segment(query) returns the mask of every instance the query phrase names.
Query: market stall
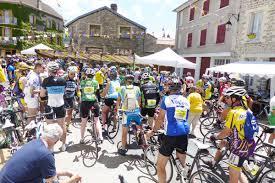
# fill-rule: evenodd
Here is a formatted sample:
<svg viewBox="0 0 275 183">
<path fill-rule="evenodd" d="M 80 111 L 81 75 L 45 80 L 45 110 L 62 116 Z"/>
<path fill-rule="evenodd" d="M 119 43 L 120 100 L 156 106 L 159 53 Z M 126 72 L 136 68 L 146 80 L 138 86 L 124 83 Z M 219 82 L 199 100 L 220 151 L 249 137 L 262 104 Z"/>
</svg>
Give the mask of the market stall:
<svg viewBox="0 0 275 183">
<path fill-rule="evenodd" d="M 274 96 L 275 90 L 275 63 L 273 62 L 248 62 L 242 61 L 244 62 L 237 62 L 220 66 L 209 68 L 206 71 L 206 73 L 211 73 L 211 74 L 215 73 L 219 73 L 226 74 L 224 73 L 231 74 L 239 74 L 239 75 L 244 77 L 248 76 L 252 78 L 254 78 L 258 80 L 258 85 L 254 86 L 254 88 L 257 92 L 257 90 L 262 87 L 260 85 L 262 80 L 269 80 L 270 92 L 270 96 Z M 253 84 L 254 80 L 252 80 Z"/>
<path fill-rule="evenodd" d="M 141 57 L 140 57 L 137 55 L 135 55 L 135 62 L 138 64 L 140 64 L 157 65 L 162 66 L 168 66 L 178 68 L 184 68 L 195 69 L 196 66 L 197 65 L 185 59 L 181 56 L 176 53 L 170 48 L 167 48 L 161 51 L 147 56 Z"/>
<path fill-rule="evenodd" d="M 22 50 L 21 53 L 23 55 L 37 55 L 36 50 L 54 50 L 49 47 L 41 43 L 42 44 L 39 44 L 33 47 L 29 48 L 25 50 Z"/>
</svg>

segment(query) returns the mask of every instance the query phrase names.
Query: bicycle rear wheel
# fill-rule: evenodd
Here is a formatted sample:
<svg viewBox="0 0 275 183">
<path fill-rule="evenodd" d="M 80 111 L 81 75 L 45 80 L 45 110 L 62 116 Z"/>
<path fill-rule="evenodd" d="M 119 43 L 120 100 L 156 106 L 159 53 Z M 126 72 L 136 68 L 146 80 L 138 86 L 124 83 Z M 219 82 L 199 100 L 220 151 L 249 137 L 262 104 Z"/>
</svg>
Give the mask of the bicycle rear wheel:
<svg viewBox="0 0 275 183">
<path fill-rule="evenodd" d="M 83 150 L 81 150 L 82 159 L 83 165 L 87 167 L 91 167 L 94 166 L 98 158 L 98 146 L 97 141 L 95 141 L 93 137 L 90 135 L 88 135 L 84 137 L 84 146 Z"/>
<path fill-rule="evenodd" d="M 200 170 L 196 172 L 191 175 L 190 178 L 189 182 L 192 183 L 225 183 L 225 181 L 224 181 L 218 176 L 213 173 L 203 170 Z"/>
<path fill-rule="evenodd" d="M 269 170 L 264 173 L 261 177 L 260 181 L 258 182 L 265 183 L 274 183 L 275 181 L 275 170 L 273 169 L 274 170 Z"/>
<path fill-rule="evenodd" d="M 207 135 L 205 134 L 208 133 L 208 131 L 213 129 L 213 125 L 212 124 L 218 119 L 215 117 L 208 117 L 203 120 L 202 121 L 200 125 L 200 132 L 203 136 Z"/>
<path fill-rule="evenodd" d="M 107 129 L 107 134 L 110 139 L 114 139 L 117 135 L 119 130 L 119 122 L 114 120 L 114 116 L 111 115 L 109 119 L 108 118 Z"/>
<path fill-rule="evenodd" d="M 155 145 L 150 145 L 149 147 L 145 149 L 144 154 L 144 158 L 146 169 L 151 178 L 156 182 L 158 181 L 157 172 L 157 160 L 159 152 L 159 150 L 158 152 L 159 146 Z M 166 182 L 170 183 L 173 177 L 173 165 L 171 160 L 170 158 L 166 166 Z"/>
</svg>

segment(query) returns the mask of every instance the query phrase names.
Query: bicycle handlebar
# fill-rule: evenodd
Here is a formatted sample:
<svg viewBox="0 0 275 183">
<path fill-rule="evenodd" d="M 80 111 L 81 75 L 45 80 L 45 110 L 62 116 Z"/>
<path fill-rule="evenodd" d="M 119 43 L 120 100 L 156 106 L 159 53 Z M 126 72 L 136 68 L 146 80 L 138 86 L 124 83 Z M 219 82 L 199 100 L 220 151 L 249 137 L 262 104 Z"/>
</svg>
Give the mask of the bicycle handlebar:
<svg viewBox="0 0 275 183">
<path fill-rule="evenodd" d="M 41 113 L 37 115 L 29 116 L 24 117 L 27 119 L 28 118 L 36 118 L 34 117 L 39 118 L 40 118 L 44 116 L 52 114 L 54 112 L 52 108 L 51 111 L 48 113 Z"/>
</svg>

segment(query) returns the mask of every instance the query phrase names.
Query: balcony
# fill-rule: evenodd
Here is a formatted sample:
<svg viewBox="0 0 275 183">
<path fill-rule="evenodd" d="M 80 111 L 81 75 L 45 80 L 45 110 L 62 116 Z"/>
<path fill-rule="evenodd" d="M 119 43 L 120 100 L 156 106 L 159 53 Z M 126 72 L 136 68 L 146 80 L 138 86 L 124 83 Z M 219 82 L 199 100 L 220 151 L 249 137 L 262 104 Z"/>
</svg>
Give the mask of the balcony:
<svg viewBox="0 0 275 183">
<path fill-rule="evenodd" d="M 0 40 L 0 44 L 5 46 L 12 45 L 16 45 L 17 43 L 17 41 L 15 40 Z"/>
<path fill-rule="evenodd" d="M 8 16 L 9 17 L 5 16 L 0 16 L 0 26 L 1 24 L 12 25 L 17 25 L 17 18 Z"/>
</svg>

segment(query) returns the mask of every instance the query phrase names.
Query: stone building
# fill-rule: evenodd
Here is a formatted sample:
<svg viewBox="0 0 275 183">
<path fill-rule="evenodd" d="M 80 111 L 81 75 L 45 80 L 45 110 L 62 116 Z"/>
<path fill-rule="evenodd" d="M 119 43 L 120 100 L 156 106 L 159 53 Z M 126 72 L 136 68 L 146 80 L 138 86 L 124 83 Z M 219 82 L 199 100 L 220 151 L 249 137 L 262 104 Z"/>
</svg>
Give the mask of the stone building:
<svg viewBox="0 0 275 183">
<path fill-rule="evenodd" d="M 237 24 L 239 20 L 239 16 L 240 0 L 189 0 L 173 10 L 177 13 L 176 40 L 176 52 L 189 60 L 197 64 L 195 79 L 198 79 L 201 75 L 205 73 L 206 68 L 218 65 L 226 64 L 233 60 L 235 54 L 234 49 L 236 45 L 236 39 L 235 39 L 237 32 Z M 194 70 L 184 69 L 184 73 L 191 71 L 194 75 Z"/>
<path fill-rule="evenodd" d="M 238 34 L 236 38 L 237 39 L 236 50 L 236 58 L 239 58 L 240 60 L 261 61 L 275 61 L 275 0 L 242 0 L 241 3 L 240 15 L 240 19 L 238 27 Z"/>
<path fill-rule="evenodd" d="M 117 12 L 117 5 L 112 3 L 111 8 L 105 6 L 80 16 L 67 23 L 65 27 L 68 27 L 69 33 L 71 35 L 72 41 L 70 48 L 73 51 L 77 51 L 84 50 L 89 53 L 98 52 L 113 54 L 122 54 L 129 55 L 133 53 L 133 52 L 139 55 L 144 55 L 146 51 L 145 52 L 146 38 L 146 28 L 143 26 L 123 16 Z"/>
<path fill-rule="evenodd" d="M 58 14 L 55 10 L 48 5 L 44 3 L 40 0 L 0 0 L 0 55 L 4 56 L 7 54 L 14 54 L 22 49 L 21 46 L 23 41 L 18 41 L 18 37 L 24 36 L 28 36 L 25 31 L 27 27 L 31 29 L 31 32 L 38 31 L 44 33 L 48 33 L 53 32 L 62 33 L 64 29 L 63 26 L 64 25 L 62 16 Z M 62 36 L 55 36 L 55 41 L 58 45 L 62 45 Z M 27 40 L 23 40 L 26 42 Z"/>
</svg>

